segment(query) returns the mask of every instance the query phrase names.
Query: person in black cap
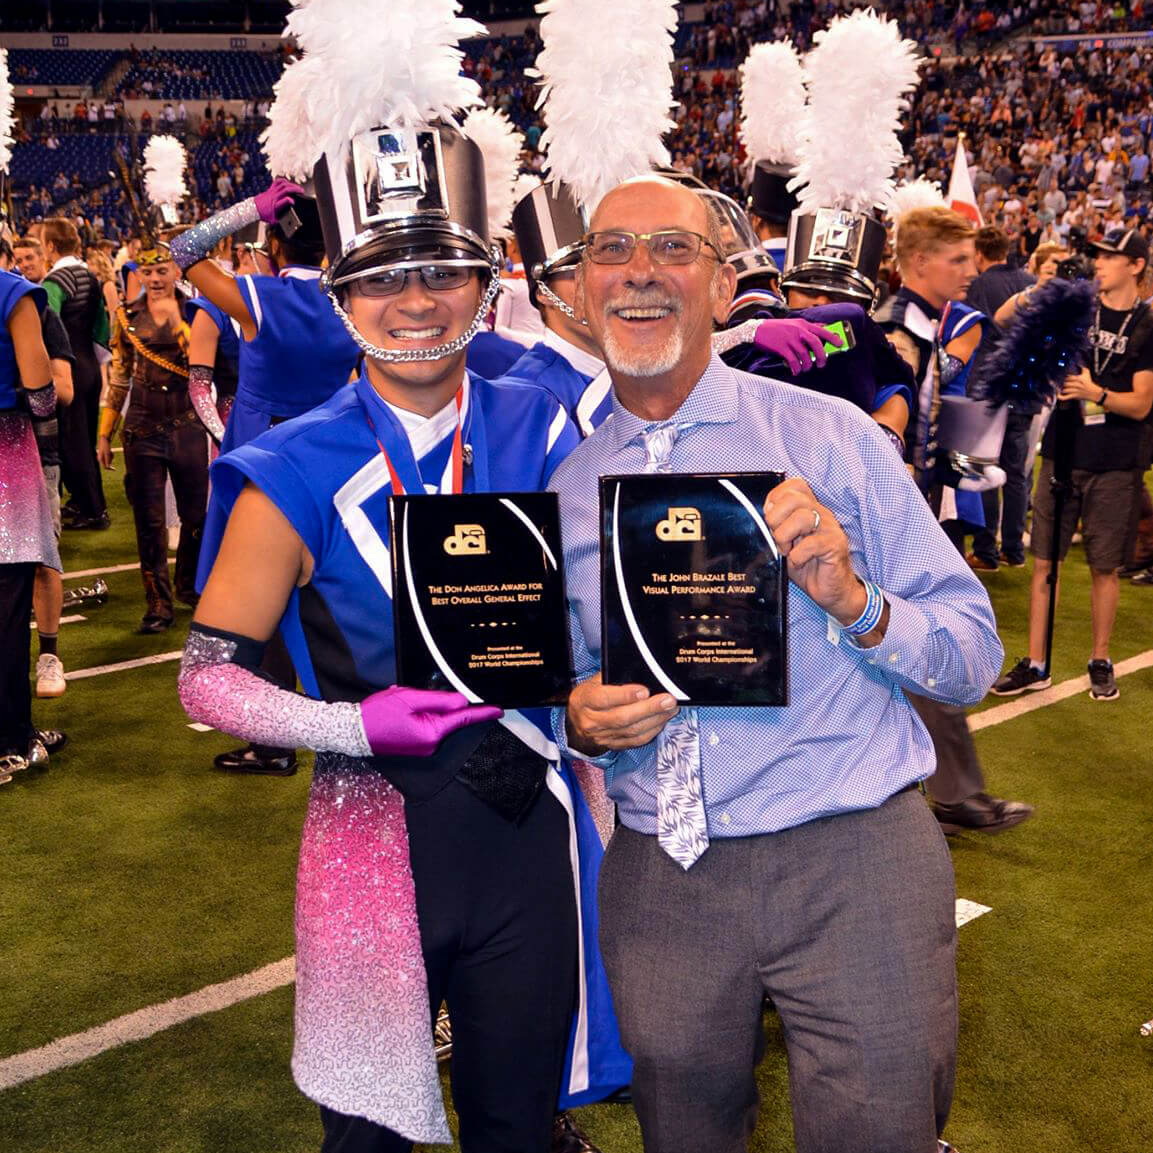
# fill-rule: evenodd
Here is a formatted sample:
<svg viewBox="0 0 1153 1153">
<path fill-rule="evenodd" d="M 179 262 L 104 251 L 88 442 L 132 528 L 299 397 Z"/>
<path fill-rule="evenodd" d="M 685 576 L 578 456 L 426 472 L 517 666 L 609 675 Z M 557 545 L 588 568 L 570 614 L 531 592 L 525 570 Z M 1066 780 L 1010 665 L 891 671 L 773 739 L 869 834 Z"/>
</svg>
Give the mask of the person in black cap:
<svg viewBox="0 0 1153 1153">
<path fill-rule="evenodd" d="M 1072 449 L 1072 479 L 1060 526 L 1053 525 L 1054 500 L 1051 487 L 1056 449 L 1056 421 L 1051 421 L 1042 443 L 1043 463 L 1035 492 L 1031 547 L 1034 557 L 1029 620 L 1029 653 L 993 685 L 994 694 L 1008 697 L 1050 686 L 1050 670 L 1045 667 L 1045 641 L 1052 534 L 1059 531 L 1059 557 L 1064 559 L 1079 519 L 1091 576 L 1092 653 L 1088 664 L 1091 700 L 1114 701 L 1119 695 L 1109 651 L 1120 587 L 1119 569 L 1129 560 L 1135 536 L 1143 476 L 1151 457 L 1148 419 L 1153 402 L 1153 310 L 1140 296 L 1138 284 L 1149 263 L 1149 242 L 1136 229 L 1114 229 L 1093 245 L 1099 294 L 1090 333 L 1089 363 L 1067 378 L 1058 398 L 1081 409 Z"/>
</svg>

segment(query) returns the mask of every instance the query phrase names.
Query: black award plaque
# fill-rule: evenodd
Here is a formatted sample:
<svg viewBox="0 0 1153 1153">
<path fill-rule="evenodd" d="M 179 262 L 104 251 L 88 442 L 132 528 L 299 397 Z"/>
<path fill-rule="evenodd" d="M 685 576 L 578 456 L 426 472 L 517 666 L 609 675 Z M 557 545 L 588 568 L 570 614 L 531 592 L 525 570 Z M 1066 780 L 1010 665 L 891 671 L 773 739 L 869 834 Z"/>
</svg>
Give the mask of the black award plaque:
<svg viewBox="0 0 1153 1153">
<path fill-rule="evenodd" d="M 406 495 L 390 497 L 393 580 L 393 611 L 398 683 L 405 686 L 462 692 L 469 700 L 510 708 L 532 707 L 563 700 L 568 691 L 570 668 L 557 497 L 551 493 L 480 493 L 457 495 Z"/>
<path fill-rule="evenodd" d="M 650 474 L 601 477 L 602 665 L 606 684 L 640 683 L 654 692 L 668 692 L 684 705 L 787 705 L 786 566 L 762 516 L 766 494 L 785 478 L 779 473 L 692 475 Z"/>
</svg>

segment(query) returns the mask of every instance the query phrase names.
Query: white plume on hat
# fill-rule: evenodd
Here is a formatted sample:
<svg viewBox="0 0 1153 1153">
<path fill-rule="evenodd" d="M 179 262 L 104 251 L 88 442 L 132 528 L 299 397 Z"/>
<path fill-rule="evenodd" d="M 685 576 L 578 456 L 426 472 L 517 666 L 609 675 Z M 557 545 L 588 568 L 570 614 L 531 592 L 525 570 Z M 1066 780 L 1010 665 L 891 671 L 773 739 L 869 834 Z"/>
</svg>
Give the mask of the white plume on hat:
<svg viewBox="0 0 1153 1153">
<path fill-rule="evenodd" d="M 929 207 L 946 207 L 947 204 L 939 184 L 924 177 L 920 177 L 913 181 L 904 183 L 895 189 L 888 208 L 888 215 L 895 223 L 913 210 Z"/>
<path fill-rule="evenodd" d="M 0 174 L 7 173 L 11 159 L 11 152 L 14 141 L 13 131 L 15 126 L 14 103 L 14 91 L 9 77 L 7 51 L 0 47 Z"/>
<path fill-rule="evenodd" d="M 677 22 L 675 4 L 667 0 L 545 0 L 537 6 L 543 48 L 528 75 L 539 77 L 543 89 L 537 107 L 543 107 L 546 126 L 539 145 L 546 154 L 545 173 L 568 186 L 577 202 L 591 214 L 604 194 L 623 181 L 670 163 L 661 137 L 671 129 L 673 40 Z"/>
<path fill-rule="evenodd" d="M 799 211 L 807 214 L 822 208 L 836 208 L 866 213 L 878 206 L 887 206 L 893 194 L 893 173 L 904 157 L 897 137 L 901 112 L 907 105 L 906 95 L 918 82 L 917 44 L 902 38 L 896 22 L 878 16 L 871 10 L 860 10 L 839 18 L 814 36 L 814 47 L 803 60 L 809 99 L 801 127 L 797 172 L 789 187 L 798 191 Z"/>
<path fill-rule="evenodd" d="M 322 104 L 321 94 L 327 86 L 327 70 L 320 56 L 310 56 L 289 62 L 274 87 L 274 98 L 268 114 L 269 122 L 260 139 L 271 174 L 304 183 L 310 179 L 312 171 L 323 150 L 318 143 L 312 117 L 314 108 L 319 110 Z"/>
<path fill-rule="evenodd" d="M 306 179 L 323 153 L 342 158 L 352 137 L 381 125 L 414 129 L 437 121 L 455 125 L 459 112 L 483 104 L 478 83 L 460 73 L 463 57 L 459 41 L 487 33 L 483 25 L 460 16 L 458 0 L 295 0 L 284 31 L 303 49 L 303 60 L 289 65 L 277 86 L 270 127 L 262 138 L 272 172 Z M 302 139 L 290 140 L 295 130 Z"/>
<path fill-rule="evenodd" d="M 144 181 L 145 193 L 150 203 L 157 206 L 177 206 L 189 193 L 184 177 L 187 158 L 184 146 L 174 137 L 166 135 L 150 137 L 143 151 Z"/>
<path fill-rule="evenodd" d="M 740 136 L 752 166 L 758 161 L 795 165 L 798 158 L 798 136 L 805 110 L 806 100 L 805 79 L 801 59 L 791 41 L 783 40 L 779 42 L 753 45 L 740 69 L 742 118 L 740 125 Z"/>
<path fill-rule="evenodd" d="M 471 111 L 463 122 L 462 129 L 465 135 L 479 147 L 484 157 L 486 197 L 490 237 L 508 237 L 512 213 L 516 200 L 520 156 L 525 146 L 524 137 L 504 113 L 486 107 Z"/>
</svg>

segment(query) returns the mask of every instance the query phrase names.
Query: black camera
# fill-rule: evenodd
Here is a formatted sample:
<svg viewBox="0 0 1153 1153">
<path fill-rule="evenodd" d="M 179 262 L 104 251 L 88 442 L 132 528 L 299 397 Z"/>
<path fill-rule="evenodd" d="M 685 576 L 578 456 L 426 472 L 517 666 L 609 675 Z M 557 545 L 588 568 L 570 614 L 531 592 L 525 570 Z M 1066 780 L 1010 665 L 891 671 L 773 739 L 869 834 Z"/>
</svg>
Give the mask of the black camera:
<svg viewBox="0 0 1153 1153">
<path fill-rule="evenodd" d="M 1081 226 L 1074 226 L 1069 229 L 1067 244 L 1071 254 L 1057 264 L 1056 276 L 1067 281 L 1083 280 L 1088 281 L 1095 279 L 1096 272 L 1095 264 L 1089 244 L 1087 230 Z"/>
<path fill-rule="evenodd" d="M 1070 281 L 1082 280 L 1091 281 L 1095 278 L 1096 272 L 1094 261 L 1086 254 L 1079 253 L 1068 257 L 1058 262 L 1055 274 L 1058 278 Z"/>
</svg>

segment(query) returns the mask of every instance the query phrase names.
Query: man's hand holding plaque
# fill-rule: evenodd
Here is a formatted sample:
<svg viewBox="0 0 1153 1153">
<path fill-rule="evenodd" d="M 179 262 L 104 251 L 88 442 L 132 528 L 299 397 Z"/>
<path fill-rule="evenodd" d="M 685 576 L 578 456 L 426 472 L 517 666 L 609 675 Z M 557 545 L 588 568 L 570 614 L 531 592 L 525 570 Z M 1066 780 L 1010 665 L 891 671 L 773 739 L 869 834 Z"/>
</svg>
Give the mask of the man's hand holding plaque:
<svg viewBox="0 0 1153 1153">
<path fill-rule="evenodd" d="M 769 493 L 764 505 L 765 520 L 789 566 L 789 578 L 843 627 L 858 621 L 866 610 L 868 594 L 864 584 L 852 569 L 847 536 L 832 512 L 818 501 L 804 478 L 794 477 L 782 482 Z M 880 622 L 872 631 L 855 639 L 860 647 L 872 647 L 883 637 L 888 618 L 887 603 Z"/>
</svg>

